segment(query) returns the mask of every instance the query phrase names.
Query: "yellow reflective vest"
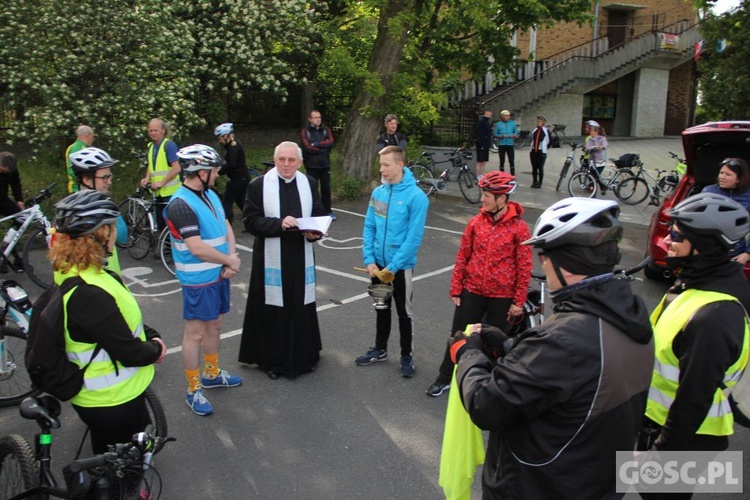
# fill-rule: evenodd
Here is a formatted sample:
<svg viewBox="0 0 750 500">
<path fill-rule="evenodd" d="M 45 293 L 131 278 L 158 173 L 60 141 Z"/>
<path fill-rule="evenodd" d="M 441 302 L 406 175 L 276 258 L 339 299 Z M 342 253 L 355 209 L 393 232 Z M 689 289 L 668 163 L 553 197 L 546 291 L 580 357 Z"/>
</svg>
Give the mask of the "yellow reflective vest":
<svg viewBox="0 0 750 500">
<path fill-rule="evenodd" d="M 144 392 L 153 379 L 155 370 L 153 365 L 138 367 L 126 367 L 117 361 L 117 370 L 107 351 L 101 349 L 86 370 L 84 377 L 84 385 L 80 392 L 70 401 L 74 404 L 85 407 L 107 407 L 119 405 L 132 400 Z M 133 336 L 146 341 L 141 312 L 136 300 L 127 288 L 106 272 L 89 267 L 85 270 L 71 269 L 71 276 L 79 275 L 87 284 L 98 286 L 113 297 Z M 76 341 L 71 338 L 67 325 L 67 303 L 75 288 L 63 297 L 64 310 L 66 311 L 65 326 L 65 347 L 68 359 L 81 367 L 86 366 L 95 350 L 96 344 Z"/>
<path fill-rule="evenodd" d="M 147 157 L 148 161 L 148 169 L 150 173 L 150 181 L 155 182 L 164 180 L 168 174 L 171 168 L 167 160 L 166 153 L 166 145 L 170 140 L 164 137 L 157 153 L 156 162 L 154 165 L 153 150 L 155 146 L 153 142 L 149 144 Z M 167 184 L 159 189 L 155 193 L 157 197 L 171 197 L 177 190 L 182 185 L 178 175 Z"/>
<path fill-rule="evenodd" d="M 665 297 L 653 312 L 650 319 L 654 329 L 655 353 L 655 365 L 648 397 L 646 416 L 660 425 L 664 425 L 671 406 L 675 399 L 680 376 L 679 361 L 672 349 L 674 338 L 682 330 L 698 309 L 710 303 L 721 301 L 733 301 L 738 302 L 736 298 L 728 294 L 691 289 L 680 294 L 665 308 Z M 696 434 L 727 436 L 733 433 L 733 414 L 729 403 L 721 388 L 716 389 L 711 407 Z M 749 352 L 750 327 L 745 316 L 745 329 L 741 355 L 726 371 L 723 381 L 727 387 L 733 386 L 739 379 L 748 362 Z"/>
</svg>

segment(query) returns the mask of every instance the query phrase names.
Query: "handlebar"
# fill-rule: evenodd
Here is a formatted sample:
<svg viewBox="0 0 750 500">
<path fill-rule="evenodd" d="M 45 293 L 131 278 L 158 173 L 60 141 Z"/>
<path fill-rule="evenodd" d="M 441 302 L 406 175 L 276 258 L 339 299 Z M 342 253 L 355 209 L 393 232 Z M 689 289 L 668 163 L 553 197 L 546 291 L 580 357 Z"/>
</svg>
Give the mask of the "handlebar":
<svg viewBox="0 0 750 500">
<path fill-rule="evenodd" d="M 633 275 L 637 273 L 646 267 L 652 260 L 650 256 L 647 256 L 638 264 L 634 267 L 627 269 L 623 269 L 615 270 L 614 273 L 615 277 L 626 280 L 631 281 L 635 279 Z"/>
<path fill-rule="evenodd" d="M 670 151 L 669 154 L 672 158 L 677 160 L 678 162 L 683 163 L 686 161 L 685 159 L 681 158 L 676 154 Z"/>
<path fill-rule="evenodd" d="M 54 182 L 49 185 L 41 190 L 40 190 L 39 194 L 26 201 L 25 203 L 26 207 L 38 204 L 45 199 L 52 197 L 52 191 L 56 185 L 56 182 Z"/>
</svg>

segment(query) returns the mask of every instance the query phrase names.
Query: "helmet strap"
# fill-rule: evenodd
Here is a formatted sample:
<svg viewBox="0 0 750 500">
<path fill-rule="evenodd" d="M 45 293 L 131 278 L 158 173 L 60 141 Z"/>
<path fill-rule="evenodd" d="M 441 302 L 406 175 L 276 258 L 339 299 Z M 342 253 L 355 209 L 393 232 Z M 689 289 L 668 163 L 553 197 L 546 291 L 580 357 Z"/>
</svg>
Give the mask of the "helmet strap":
<svg viewBox="0 0 750 500">
<path fill-rule="evenodd" d="M 565 279 L 561 269 L 557 263 L 552 259 L 548 259 L 552 262 L 551 263 L 554 271 L 560 283 L 563 287 L 568 286 L 567 282 Z"/>
</svg>

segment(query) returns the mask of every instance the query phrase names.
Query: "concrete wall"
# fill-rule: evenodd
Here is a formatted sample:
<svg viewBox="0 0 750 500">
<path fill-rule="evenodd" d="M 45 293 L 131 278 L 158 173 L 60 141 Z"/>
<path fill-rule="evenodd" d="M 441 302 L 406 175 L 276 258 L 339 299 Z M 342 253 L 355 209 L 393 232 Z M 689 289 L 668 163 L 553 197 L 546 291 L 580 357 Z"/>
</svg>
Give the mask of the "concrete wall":
<svg viewBox="0 0 750 500">
<path fill-rule="evenodd" d="M 616 83 L 617 100 L 615 118 L 611 130 L 606 131 L 609 135 L 626 136 L 630 135 L 633 106 L 633 100 L 635 80 L 635 71 L 619 79 Z"/>
<path fill-rule="evenodd" d="M 667 93 L 669 82 L 669 71 L 661 69 L 643 68 L 636 72 L 633 100 L 633 109 L 630 135 L 634 137 L 663 137 L 666 112 Z"/>
<path fill-rule="evenodd" d="M 529 112 L 520 118 L 525 130 L 532 130 L 536 125 L 536 116 L 543 115 L 547 118 L 549 127 L 553 124 L 561 124 L 566 126 L 566 135 L 573 136 L 579 136 L 582 122 L 583 98 L 583 94 L 562 94 L 557 97 L 545 103 L 541 106 Z"/>
</svg>

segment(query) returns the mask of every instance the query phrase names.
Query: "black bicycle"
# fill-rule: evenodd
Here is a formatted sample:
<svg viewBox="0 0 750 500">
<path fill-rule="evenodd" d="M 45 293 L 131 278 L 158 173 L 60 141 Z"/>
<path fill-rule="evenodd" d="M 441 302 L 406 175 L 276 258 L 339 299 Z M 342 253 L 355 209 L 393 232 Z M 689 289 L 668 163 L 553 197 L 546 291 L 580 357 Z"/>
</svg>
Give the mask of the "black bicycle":
<svg viewBox="0 0 750 500">
<path fill-rule="evenodd" d="M 474 171 L 469 168 L 467 162 L 473 158 L 473 154 L 467 147 L 462 147 L 443 154 L 447 159 L 440 161 L 435 161 L 435 153 L 423 152 L 417 160 L 409 162 L 408 166 L 412 171 L 419 185 L 428 196 L 446 190 L 446 185 L 457 172 L 457 180 L 462 194 L 469 203 L 478 204 L 481 198 L 481 190 L 478 186 L 478 179 Z M 435 178 L 436 166 L 445 163 L 449 163 L 439 177 Z"/>
<path fill-rule="evenodd" d="M 583 152 L 585 147 L 576 143 L 568 143 L 571 148 L 561 170 L 559 178 L 554 191 L 559 191 L 565 178 L 566 178 L 572 165 L 574 168 L 572 174 L 573 175 L 584 169 L 588 169 L 588 157 L 586 154 L 582 154 L 579 163 L 576 159 L 576 150 L 579 149 Z"/>
<path fill-rule="evenodd" d="M 162 424 L 166 433 L 166 420 L 150 425 L 142 432 L 135 434 L 131 442 L 111 445 L 108 452 L 93 457 L 75 460 L 63 468 L 64 487 L 59 486 L 51 469 L 52 429 L 58 429 L 61 425 L 59 418 L 61 410 L 60 402 L 51 396 L 27 397 L 21 404 L 19 410 L 23 418 L 36 421 L 41 430 L 36 436 L 36 445 L 34 449 L 24 437 L 13 434 L 0 438 L 0 497 L 9 500 L 18 500 L 24 498 L 45 499 L 54 498 L 141 499 L 157 499 L 161 494 L 162 480 L 152 462 L 153 457 L 168 442 L 176 440 L 153 430 Z"/>
</svg>

